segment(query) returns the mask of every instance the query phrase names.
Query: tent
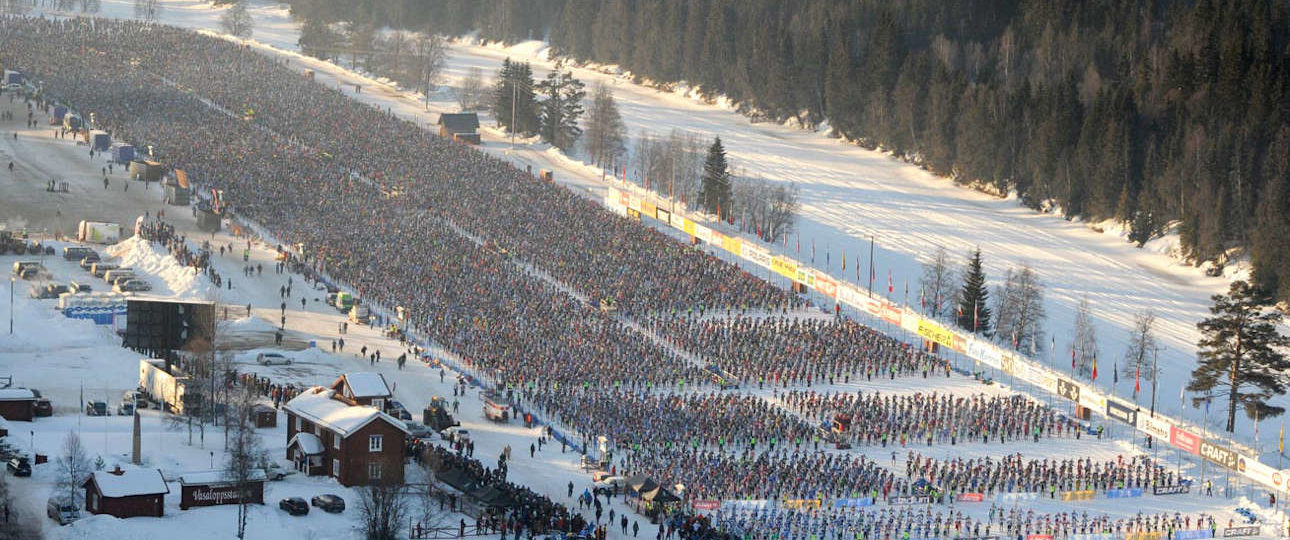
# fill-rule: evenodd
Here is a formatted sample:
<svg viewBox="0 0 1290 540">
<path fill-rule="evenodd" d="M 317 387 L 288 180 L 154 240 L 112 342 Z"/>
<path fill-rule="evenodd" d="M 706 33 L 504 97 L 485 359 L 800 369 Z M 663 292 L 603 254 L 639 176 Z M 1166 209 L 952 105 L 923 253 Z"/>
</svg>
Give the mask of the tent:
<svg viewBox="0 0 1290 540">
<path fill-rule="evenodd" d="M 642 499 L 650 502 L 662 504 L 666 503 L 679 502 L 681 499 L 666 489 L 661 487 L 656 487 L 655 489 L 643 492 L 641 496 Z"/>
<path fill-rule="evenodd" d="M 495 486 L 487 486 L 470 493 L 484 505 L 496 507 L 511 508 L 517 506 L 518 502 L 512 494 Z"/>
<path fill-rule="evenodd" d="M 641 494 L 652 491 L 658 488 L 658 484 L 651 479 L 643 475 L 634 475 L 626 479 L 626 483 L 631 489 L 639 494 Z"/>
</svg>

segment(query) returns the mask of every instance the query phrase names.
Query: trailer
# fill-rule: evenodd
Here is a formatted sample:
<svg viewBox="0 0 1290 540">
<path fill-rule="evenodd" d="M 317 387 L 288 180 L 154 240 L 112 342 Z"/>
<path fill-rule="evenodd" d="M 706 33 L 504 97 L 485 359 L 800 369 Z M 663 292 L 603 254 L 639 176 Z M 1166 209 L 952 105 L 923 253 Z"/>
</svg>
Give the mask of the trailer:
<svg viewBox="0 0 1290 540">
<path fill-rule="evenodd" d="M 84 125 L 84 124 L 80 116 L 74 113 L 69 113 L 64 116 L 63 123 L 63 127 L 68 130 L 75 131 L 79 131 Z"/>
<path fill-rule="evenodd" d="M 187 206 L 190 202 L 190 198 L 191 188 L 185 171 L 181 169 L 175 169 L 173 177 L 169 177 L 165 185 L 165 202 L 172 205 L 183 206 Z"/>
<path fill-rule="evenodd" d="M 81 221 L 78 227 L 77 239 L 82 242 L 87 242 L 103 244 L 114 244 L 120 241 L 121 237 L 120 225 L 113 223 L 86 221 Z"/>
<path fill-rule="evenodd" d="M 151 400 L 159 403 L 162 409 L 177 414 L 182 414 L 184 409 L 185 393 L 185 388 L 190 379 L 185 376 L 176 377 L 165 370 L 165 361 L 157 359 L 141 359 L 139 366 L 139 389 Z"/>
<path fill-rule="evenodd" d="M 136 180 L 142 180 L 146 182 L 154 182 L 162 180 L 164 173 L 164 168 L 162 164 L 158 162 L 150 160 L 141 160 L 137 159 L 130 162 L 128 171 L 131 179 Z"/>
<path fill-rule="evenodd" d="M 68 112 L 68 107 L 61 105 L 55 105 L 53 108 L 53 112 L 50 123 L 52 125 L 61 125 Z"/>
<path fill-rule="evenodd" d="M 92 149 L 96 151 L 106 151 L 110 149 L 111 143 L 111 137 L 106 131 L 98 130 L 90 130 L 88 137 L 88 141 L 90 144 Z"/>
<path fill-rule="evenodd" d="M 122 144 L 112 148 L 112 161 L 118 164 L 129 164 L 135 157 L 135 150 L 134 146 L 127 144 Z"/>
<path fill-rule="evenodd" d="M 12 84 L 17 85 L 22 85 L 24 82 L 24 77 L 21 72 L 10 70 L 4 70 L 4 84 L 8 85 Z"/>
</svg>

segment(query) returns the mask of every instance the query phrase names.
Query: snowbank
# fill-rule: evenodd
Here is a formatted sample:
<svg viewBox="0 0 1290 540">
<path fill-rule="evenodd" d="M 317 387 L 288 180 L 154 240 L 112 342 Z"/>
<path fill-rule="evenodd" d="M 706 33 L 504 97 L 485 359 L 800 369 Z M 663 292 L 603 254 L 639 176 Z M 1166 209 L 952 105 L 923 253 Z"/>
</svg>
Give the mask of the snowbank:
<svg viewBox="0 0 1290 540">
<path fill-rule="evenodd" d="M 164 284 L 165 289 L 159 288 L 152 290 L 149 295 L 174 297 L 184 299 L 210 299 L 216 290 L 211 282 L 194 268 L 182 265 L 158 245 L 135 236 L 106 248 L 107 256 L 120 259 L 119 265 L 136 269 L 138 273 L 157 278 Z M 158 279 L 143 278 L 156 286 Z"/>
</svg>

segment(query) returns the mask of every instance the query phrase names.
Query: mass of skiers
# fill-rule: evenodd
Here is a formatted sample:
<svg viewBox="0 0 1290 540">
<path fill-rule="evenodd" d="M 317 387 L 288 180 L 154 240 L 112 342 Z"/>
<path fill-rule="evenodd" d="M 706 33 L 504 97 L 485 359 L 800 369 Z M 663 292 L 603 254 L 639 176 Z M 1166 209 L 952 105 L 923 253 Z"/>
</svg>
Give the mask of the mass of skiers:
<svg viewBox="0 0 1290 540">
<path fill-rule="evenodd" d="M 1024 459 L 1020 453 L 1005 456 L 999 459 L 981 458 L 939 460 L 923 456 L 910 450 L 905 465 L 906 478 L 921 479 L 951 493 L 982 493 L 989 496 L 997 493 L 1020 492 L 1039 493 L 1042 497 L 1055 498 L 1059 492 L 1087 490 L 1143 489 L 1149 492 L 1154 487 L 1177 486 L 1182 479 L 1174 470 L 1166 468 L 1145 455 L 1133 456 L 1126 460 L 1122 455 L 1113 460 L 1096 462 L 1090 458 L 1070 459 Z"/>
<path fill-rule="evenodd" d="M 95 113 L 97 125 L 120 139 L 154 146 L 154 156 L 184 168 L 203 190 L 222 189 L 223 202 L 240 216 L 262 225 L 286 245 L 300 245 L 304 264 L 353 287 L 367 302 L 405 308 L 409 330 L 446 346 L 475 374 L 512 389 L 585 439 L 605 434 L 619 443 L 621 468 L 686 485 L 689 498 L 886 497 L 915 493 L 914 483 L 862 456 L 821 451 L 818 429 L 840 412 L 852 415 L 848 436 L 858 444 L 904 446 L 1080 436 L 1079 425 L 1024 397 L 818 393 L 799 387 L 865 380 L 949 375 L 947 363 L 852 322 L 793 317 L 804 301 L 732 265 L 611 214 L 570 189 L 545 183 L 497 158 L 419 130 L 418 126 L 303 78 L 277 61 L 237 44 L 177 29 L 132 21 L 16 19 L 0 20 L 0 54 L 43 84 L 38 106 L 50 109 L 55 101 Z M 716 394 L 708 372 L 597 307 L 598 300 L 612 301 L 621 317 L 636 319 L 679 349 L 708 358 L 750 386 L 774 387 L 787 412 L 761 397 Z M 531 530 L 568 514 L 563 508 L 534 493 L 525 522 Z M 1039 531 L 1066 518 L 1033 515 L 999 523 L 1003 531 Z M 894 514 L 869 531 L 895 531 L 936 525 L 931 515 L 917 519 Z M 674 515 L 681 538 L 715 538 L 707 521 Z M 1104 528 L 1115 522 L 1071 518 L 1061 527 Z M 98 50 L 130 54 L 81 55 L 82 39 Z M 755 311 L 777 313 L 778 317 L 721 318 Z M 507 482 L 493 470 L 474 471 L 488 482 Z M 533 274 L 533 268 L 569 287 L 569 291 Z"/>
<path fill-rule="evenodd" d="M 1082 432 L 1079 424 L 1043 404 L 1018 394 L 1006 396 L 979 394 L 968 396 L 935 392 L 898 395 L 875 392 L 819 392 L 808 390 L 791 390 L 781 395 L 786 407 L 821 423 L 832 422 L 839 414 L 849 416 L 849 428 L 843 434 L 845 439 L 856 444 L 905 447 L 910 446 L 975 442 L 1001 444 L 1022 439 L 1037 441 L 1043 437 L 1061 437 L 1080 438 Z"/>
</svg>

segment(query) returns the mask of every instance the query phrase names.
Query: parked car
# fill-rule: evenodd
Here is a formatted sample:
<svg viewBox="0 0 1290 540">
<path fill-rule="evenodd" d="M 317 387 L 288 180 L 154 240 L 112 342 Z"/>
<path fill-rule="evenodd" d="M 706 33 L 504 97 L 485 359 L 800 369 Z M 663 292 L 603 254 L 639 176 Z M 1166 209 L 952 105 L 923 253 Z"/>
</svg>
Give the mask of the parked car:
<svg viewBox="0 0 1290 540">
<path fill-rule="evenodd" d="M 70 261 L 83 259 L 87 257 L 93 256 L 97 258 L 98 254 L 91 248 L 82 246 L 69 246 L 64 247 L 63 258 Z"/>
<path fill-rule="evenodd" d="M 53 411 L 52 404 L 48 398 L 37 398 L 34 405 L 34 415 L 38 417 L 48 417 L 53 415 Z"/>
<path fill-rule="evenodd" d="M 410 422 L 406 422 L 406 426 L 410 434 L 413 438 L 426 439 L 430 438 L 435 432 L 430 427 L 420 423 L 408 421 Z"/>
<path fill-rule="evenodd" d="M 269 462 L 264 469 L 267 478 L 274 481 L 278 481 L 282 480 L 286 477 L 298 473 L 295 469 L 282 467 L 279 463 L 273 462 Z"/>
<path fill-rule="evenodd" d="M 134 276 L 134 270 L 130 268 L 117 267 L 105 271 L 102 278 L 111 284 L 115 284 L 116 279 L 124 275 Z"/>
<path fill-rule="evenodd" d="M 452 426 L 441 431 L 440 433 L 442 438 L 450 443 L 460 441 L 464 443 L 469 442 L 471 439 L 469 431 L 458 426 Z"/>
<path fill-rule="evenodd" d="M 110 263 L 96 262 L 91 267 L 91 274 L 97 278 L 105 278 L 108 271 L 118 269 L 119 265 Z"/>
<path fill-rule="evenodd" d="M 99 262 L 101 259 L 96 253 L 91 256 L 83 257 L 80 261 L 80 266 L 83 270 L 90 271 L 92 270 L 94 264 Z"/>
<path fill-rule="evenodd" d="M 118 406 L 115 413 L 119 416 L 129 416 L 134 414 L 135 408 L 134 404 L 131 402 L 121 402 Z"/>
<path fill-rule="evenodd" d="M 59 297 L 63 293 L 69 291 L 65 285 L 57 284 L 33 283 L 30 288 L 29 296 L 34 299 L 54 299 Z"/>
<path fill-rule="evenodd" d="M 412 415 L 399 401 L 393 400 L 388 402 L 387 409 L 387 413 L 401 420 L 409 421 L 412 420 Z"/>
<path fill-rule="evenodd" d="M 47 516 L 57 522 L 60 526 L 67 525 L 79 518 L 79 511 L 75 504 L 64 497 L 50 497 L 47 502 Z"/>
<path fill-rule="evenodd" d="M 257 363 L 264 366 L 279 365 L 290 365 L 294 362 L 291 358 L 279 353 L 270 352 L 268 353 L 259 353 L 257 356 Z"/>
<path fill-rule="evenodd" d="M 333 494 L 325 494 L 321 495 L 317 495 L 311 498 L 311 505 L 319 508 L 328 513 L 339 513 L 344 511 L 345 507 L 345 502 L 340 496 Z"/>
<path fill-rule="evenodd" d="M 282 499 L 279 503 L 279 508 L 294 516 L 307 515 L 309 512 L 309 506 L 303 498 L 299 497 L 291 497 Z"/>
<path fill-rule="evenodd" d="M 24 456 L 11 458 L 7 463 L 7 468 L 10 474 L 16 477 L 27 477 L 31 476 L 32 470 L 30 462 L 28 458 Z"/>
<path fill-rule="evenodd" d="M 594 490 L 598 494 L 613 494 L 616 492 L 621 492 L 626 485 L 626 481 L 625 477 L 619 476 L 609 476 L 593 483 Z"/>
<path fill-rule="evenodd" d="M 18 261 L 13 264 L 13 274 L 19 278 L 28 280 L 33 279 L 47 272 L 46 268 L 38 262 L 34 261 Z"/>
<path fill-rule="evenodd" d="M 108 410 L 106 402 L 100 401 L 91 401 L 86 403 L 85 414 L 91 416 L 105 416 L 108 414 Z"/>
<path fill-rule="evenodd" d="M 114 287 L 114 290 L 119 293 L 134 292 L 148 291 L 152 289 L 152 287 L 148 282 L 137 279 L 128 279 L 117 283 Z"/>
<path fill-rule="evenodd" d="M 148 403 L 144 394 L 137 390 L 132 391 L 124 391 L 122 398 L 122 403 L 137 403 L 137 408 L 142 409 L 148 408 Z"/>
<path fill-rule="evenodd" d="M 70 281 L 67 287 L 68 292 L 76 293 L 85 292 L 85 293 L 92 292 L 92 287 L 87 283 L 83 281 Z"/>
</svg>

